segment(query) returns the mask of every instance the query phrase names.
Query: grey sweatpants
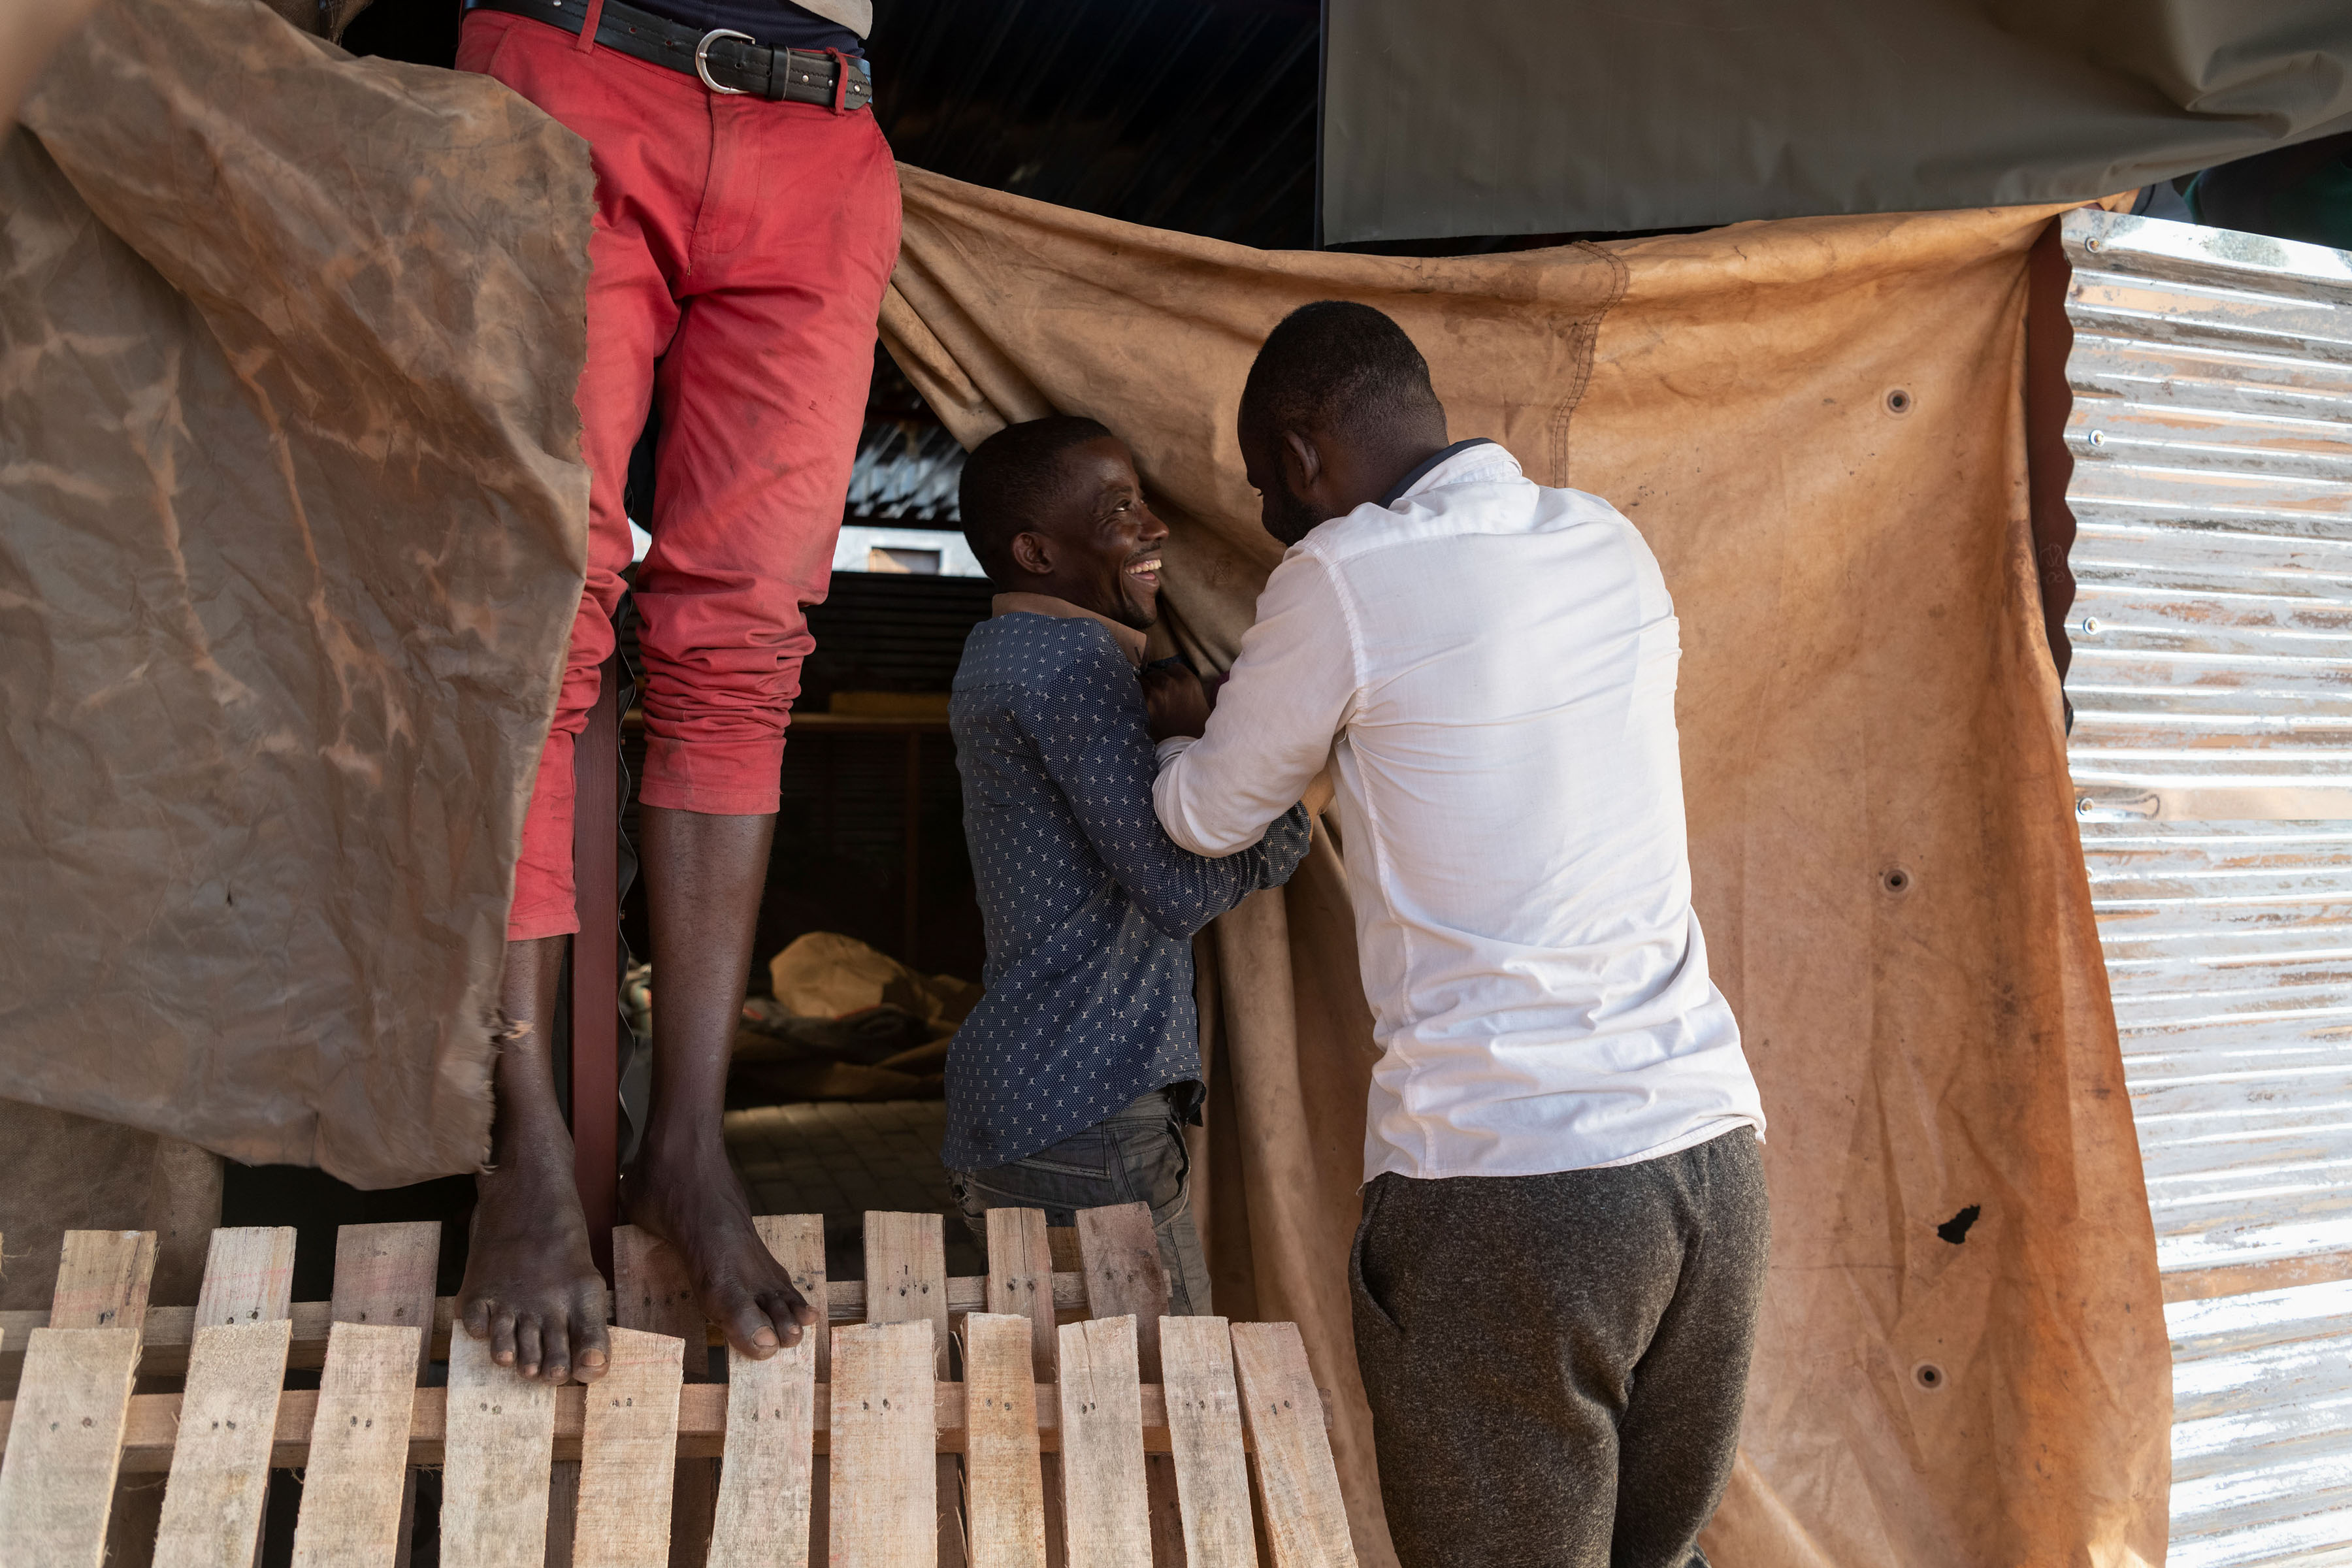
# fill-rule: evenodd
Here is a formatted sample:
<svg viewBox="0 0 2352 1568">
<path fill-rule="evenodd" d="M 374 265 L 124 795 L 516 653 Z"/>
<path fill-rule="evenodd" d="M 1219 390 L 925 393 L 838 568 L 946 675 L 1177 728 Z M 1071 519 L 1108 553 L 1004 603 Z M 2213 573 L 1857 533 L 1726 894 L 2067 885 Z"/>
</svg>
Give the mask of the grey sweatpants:
<svg viewBox="0 0 2352 1568">
<path fill-rule="evenodd" d="M 1699 1146 L 1633 1165 L 1525 1177 L 1417 1180 L 1386 1173 L 1368 1185 L 1351 1265 L 1356 1348 L 1372 1413 L 1386 1518 L 1404 1568 L 1685 1568 L 1732 1471 L 1770 1231 L 1759 1145 L 1744 1127 Z"/>
</svg>

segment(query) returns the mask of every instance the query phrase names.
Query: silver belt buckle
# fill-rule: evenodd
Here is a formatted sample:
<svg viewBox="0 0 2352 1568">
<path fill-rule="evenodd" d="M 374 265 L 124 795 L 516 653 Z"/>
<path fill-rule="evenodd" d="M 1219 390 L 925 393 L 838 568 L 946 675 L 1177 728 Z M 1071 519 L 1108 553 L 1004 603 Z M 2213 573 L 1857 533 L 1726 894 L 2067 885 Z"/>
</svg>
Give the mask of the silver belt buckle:
<svg viewBox="0 0 2352 1568">
<path fill-rule="evenodd" d="M 750 35 L 730 29 L 716 28 L 704 35 L 698 43 L 694 57 L 696 73 L 703 84 L 713 93 L 724 95 L 749 95 L 749 90 L 724 86 L 714 79 L 709 69 L 708 54 L 714 42 L 722 38 L 735 38 L 756 46 L 757 40 Z"/>
</svg>

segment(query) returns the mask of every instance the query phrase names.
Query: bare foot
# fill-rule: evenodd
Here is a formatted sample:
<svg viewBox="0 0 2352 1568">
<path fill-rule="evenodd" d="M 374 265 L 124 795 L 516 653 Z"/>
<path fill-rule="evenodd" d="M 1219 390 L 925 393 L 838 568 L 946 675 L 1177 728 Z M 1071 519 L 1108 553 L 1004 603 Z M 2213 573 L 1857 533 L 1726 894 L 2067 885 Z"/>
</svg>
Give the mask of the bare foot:
<svg viewBox="0 0 2352 1568">
<path fill-rule="evenodd" d="M 749 1202 L 714 1129 L 707 1135 L 688 1135 L 686 1149 L 657 1143 L 656 1124 L 635 1163 L 622 1174 L 621 1202 L 630 1221 L 667 1242 L 686 1263 L 706 1320 L 721 1327 L 732 1352 L 763 1360 L 782 1347 L 796 1344 L 816 1315 L 752 1226 Z"/>
<path fill-rule="evenodd" d="M 607 1290 L 594 1266 L 569 1160 L 554 1161 L 542 1150 L 478 1176 L 478 1201 L 471 1226 L 467 1272 L 455 1306 L 466 1331 L 490 1342 L 495 1362 L 515 1367 L 522 1376 L 561 1384 L 576 1376 L 590 1383 L 604 1375 L 608 1363 Z"/>
</svg>

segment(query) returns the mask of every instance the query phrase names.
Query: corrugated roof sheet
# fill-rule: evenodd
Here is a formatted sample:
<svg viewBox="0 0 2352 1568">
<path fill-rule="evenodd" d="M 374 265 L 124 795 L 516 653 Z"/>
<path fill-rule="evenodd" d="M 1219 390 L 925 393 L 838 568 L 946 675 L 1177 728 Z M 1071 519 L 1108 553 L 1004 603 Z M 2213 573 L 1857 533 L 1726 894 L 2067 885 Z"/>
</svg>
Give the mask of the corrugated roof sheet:
<svg viewBox="0 0 2352 1568">
<path fill-rule="evenodd" d="M 2072 762 L 2084 844 L 2134 1103 L 2176 1351 L 2172 1564 L 2183 1568 L 2352 1555 L 2352 256 L 2273 239 L 2086 210 L 2063 221 L 2071 262 L 2074 571 Z"/>
</svg>

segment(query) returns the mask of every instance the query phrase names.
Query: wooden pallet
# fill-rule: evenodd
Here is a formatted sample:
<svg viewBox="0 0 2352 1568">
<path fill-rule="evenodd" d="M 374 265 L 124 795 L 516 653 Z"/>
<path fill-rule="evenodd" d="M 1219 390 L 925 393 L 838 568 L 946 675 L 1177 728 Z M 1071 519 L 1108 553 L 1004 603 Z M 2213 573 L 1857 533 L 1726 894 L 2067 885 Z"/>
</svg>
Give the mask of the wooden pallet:
<svg viewBox="0 0 2352 1568">
<path fill-rule="evenodd" d="M 633 1228 L 615 1232 L 614 1361 L 596 1384 L 551 1388 L 497 1366 L 434 1296 L 437 1224 L 342 1226 L 331 1302 L 292 1303 L 292 1229 L 217 1229 L 195 1307 L 148 1307 L 152 1232 L 68 1232 L 51 1311 L 0 1313 L 0 1355 L 22 1363 L 16 1400 L 0 1403 L 0 1568 L 147 1561 L 146 1541 L 108 1540 L 123 1473 L 168 1474 L 151 1560 L 161 1568 L 250 1568 L 271 1468 L 305 1470 L 292 1556 L 296 1565 L 405 1563 L 418 1466 L 442 1468 L 441 1561 L 450 1568 L 648 1568 L 708 1563 L 709 1568 L 1215 1568 L 1354 1564 L 1324 1411 L 1295 1325 L 1163 1316 L 1168 1289 L 1145 1206 L 1082 1211 L 1074 1235 L 1049 1233 L 1039 1210 L 992 1211 L 985 1278 L 948 1279 L 939 1214 L 867 1214 L 865 1282 L 827 1282 L 819 1215 L 762 1216 L 759 1231 L 828 1325 L 763 1363 L 719 1356 L 669 1249 Z M 284 1387 L 288 1367 L 320 1367 L 316 1389 Z M 178 1393 L 134 1393 L 141 1377 L 185 1379 Z M 436 1362 L 446 1363 L 446 1386 L 420 1385 Z"/>
</svg>

